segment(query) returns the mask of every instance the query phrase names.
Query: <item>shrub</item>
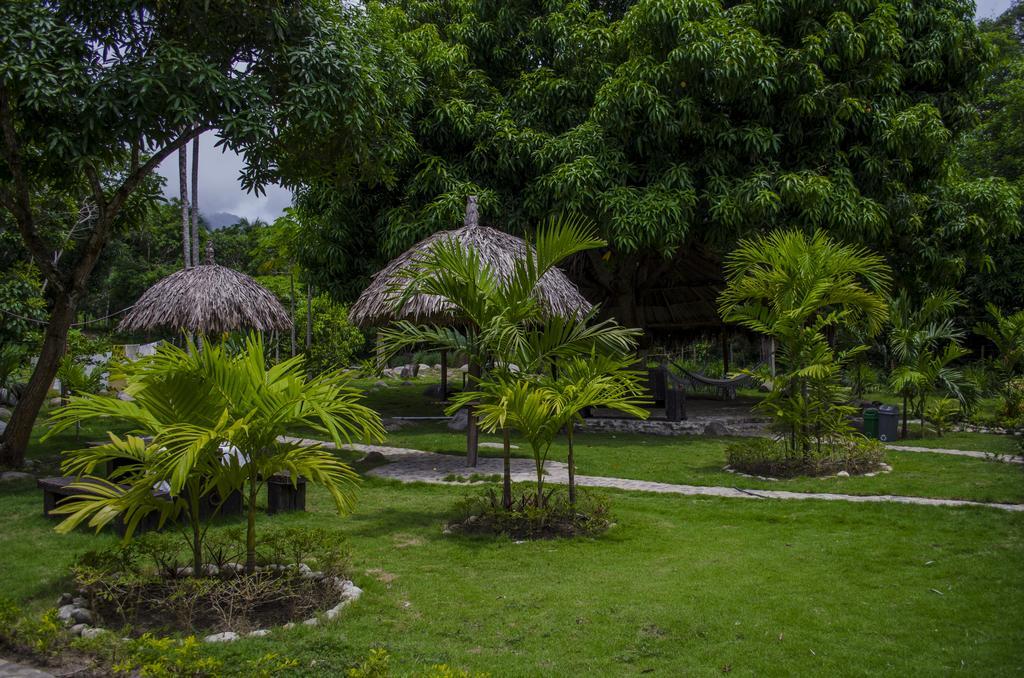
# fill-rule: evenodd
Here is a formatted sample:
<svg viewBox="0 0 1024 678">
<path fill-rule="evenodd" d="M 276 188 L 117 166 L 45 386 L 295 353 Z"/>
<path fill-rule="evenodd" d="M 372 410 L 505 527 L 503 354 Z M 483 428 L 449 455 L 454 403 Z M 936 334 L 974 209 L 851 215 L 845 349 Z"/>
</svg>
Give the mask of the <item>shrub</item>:
<svg viewBox="0 0 1024 678">
<path fill-rule="evenodd" d="M 206 654 L 202 645 L 193 635 L 180 640 L 172 638 L 157 638 L 147 633 L 138 638 L 113 645 L 114 661 L 110 663 L 113 674 L 158 678 L 177 676 L 216 676 L 222 674 L 223 664 L 220 660 Z"/>
<path fill-rule="evenodd" d="M 884 446 L 880 441 L 861 438 L 837 439 L 835 443 L 816 448 L 810 455 L 798 450 L 794 450 L 783 441 L 764 438 L 749 438 L 731 445 L 725 450 L 728 463 L 733 470 L 754 475 L 782 478 L 788 478 L 805 475 L 812 476 L 830 475 L 843 471 L 854 474 L 876 471 L 884 459 Z"/>
<path fill-rule="evenodd" d="M 456 505 L 455 519 L 448 524 L 449 531 L 467 534 L 502 534 L 517 539 L 531 539 L 596 535 L 606 530 L 610 524 L 610 514 L 607 504 L 601 496 L 593 494 L 581 494 L 575 506 L 570 504 L 567 497 L 557 490 L 549 490 L 540 501 L 536 493 L 526 492 L 513 497 L 511 510 L 505 510 L 501 499 L 491 487 L 483 494 L 468 498 Z"/>
<path fill-rule="evenodd" d="M 948 398 L 939 398 L 929 403 L 925 411 L 925 417 L 930 424 L 934 432 L 940 437 L 951 428 L 954 421 L 960 413 L 960 407 L 958 401 Z"/>
<path fill-rule="evenodd" d="M 1024 378 L 1015 378 L 1007 381 L 1004 386 L 1001 407 L 999 414 L 1005 420 L 1013 422 L 1019 421 L 1024 418 Z"/>
<path fill-rule="evenodd" d="M 312 345 L 306 356 L 306 365 L 314 373 L 320 373 L 352 365 L 355 357 L 365 344 L 365 338 L 360 330 L 348 322 L 348 311 L 346 307 L 334 301 L 325 295 L 319 295 L 313 299 L 312 310 Z M 304 328 L 304 321 L 299 326 Z"/>
</svg>

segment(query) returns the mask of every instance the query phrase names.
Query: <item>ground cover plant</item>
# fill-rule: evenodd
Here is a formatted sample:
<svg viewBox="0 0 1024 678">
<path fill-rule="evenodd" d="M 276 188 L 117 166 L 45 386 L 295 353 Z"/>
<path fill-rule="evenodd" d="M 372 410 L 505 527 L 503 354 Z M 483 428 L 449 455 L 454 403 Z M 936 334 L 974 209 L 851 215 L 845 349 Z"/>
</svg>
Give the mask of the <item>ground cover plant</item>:
<svg viewBox="0 0 1024 678">
<path fill-rule="evenodd" d="M 352 551 L 352 573 L 367 593 L 334 624 L 300 628 L 202 650 L 223 663 L 225 674 L 247 675 L 247 664 L 270 652 L 299 663 L 285 675 L 337 675 L 363 662 L 373 648 L 385 648 L 396 676 L 441 663 L 498 676 L 593 673 L 598 675 L 744 672 L 771 673 L 784 665 L 788 671 L 836 675 L 929 674 L 958 670 L 991 675 L 1019 672 L 1024 621 L 1007 612 L 1024 606 L 1024 573 L 1013 565 L 1024 557 L 1023 516 L 993 510 L 810 502 L 772 502 L 660 496 L 612 491 L 617 525 L 597 539 L 528 542 L 441 534 L 441 526 L 451 515 L 453 500 L 478 494 L 473 488 L 402 485 L 370 479 L 364 482 L 357 511 L 342 524 L 333 517 L 327 493 L 311 491 L 309 514 L 273 516 L 267 523 L 341 529 Z M 0 528 L 6 593 L 33 614 L 41 614 L 66 584 L 54 561 L 115 541 L 112 535 L 79 532 L 62 536 L 38 513 L 38 494 L 29 483 L 0 493 L 0 512 L 9 517 Z"/>
</svg>

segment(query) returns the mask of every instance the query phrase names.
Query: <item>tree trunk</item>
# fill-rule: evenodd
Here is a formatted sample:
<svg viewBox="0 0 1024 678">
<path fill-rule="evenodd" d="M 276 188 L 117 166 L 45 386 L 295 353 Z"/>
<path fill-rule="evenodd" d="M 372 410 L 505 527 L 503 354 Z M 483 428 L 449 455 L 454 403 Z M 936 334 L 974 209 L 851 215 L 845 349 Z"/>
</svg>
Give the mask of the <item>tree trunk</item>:
<svg viewBox="0 0 1024 678">
<path fill-rule="evenodd" d="M 256 504 L 259 488 L 257 479 L 254 471 L 250 471 L 249 486 L 249 495 L 247 505 L 246 558 L 245 569 L 246 573 L 251 574 L 255 571 L 256 563 L 256 539 L 255 535 L 256 519 Z"/>
<path fill-rule="evenodd" d="M 193 570 L 193 577 L 200 577 L 202 572 L 202 536 L 201 513 L 200 503 L 201 499 L 197 483 L 190 483 L 188 500 L 189 504 L 189 518 L 192 530 Z"/>
<path fill-rule="evenodd" d="M 903 399 L 903 406 L 902 429 L 902 439 L 907 439 L 908 435 L 908 397 L 904 392 Z"/>
<path fill-rule="evenodd" d="M 307 283 L 306 325 L 306 332 L 305 347 L 307 352 L 311 349 L 312 341 L 312 286 Z"/>
<path fill-rule="evenodd" d="M 296 305 L 295 300 L 295 291 L 294 272 L 292 269 L 289 274 L 290 282 L 290 295 L 291 317 L 291 331 L 290 335 L 291 343 L 291 358 L 296 355 L 297 336 L 295 318 Z"/>
<path fill-rule="evenodd" d="M 190 215 L 188 195 L 187 172 L 187 149 L 184 144 L 178 149 L 179 167 L 179 188 L 181 208 L 182 237 L 183 257 L 183 268 L 187 269 L 191 267 L 192 258 L 189 219 Z"/>
<path fill-rule="evenodd" d="M 567 426 L 568 457 L 567 458 L 568 474 L 569 502 L 571 506 L 575 506 L 576 502 L 575 472 L 574 457 L 574 449 L 573 434 L 574 424 L 570 421 Z"/>
<path fill-rule="evenodd" d="M 503 430 L 503 491 L 502 500 L 504 511 L 510 511 L 512 506 L 511 479 L 510 451 L 511 447 L 510 438 L 510 431 L 506 426 Z"/>
<path fill-rule="evenodd" d="M 22 466 L 34 423 L 57 373 L 61 359 L 65 351 L 67 335 L 73 321 L 75 300 L 60 292 L 57 297 L 45 332 L 39 359 L 26 387 L 13 410 L 0 445 L 0 465 L 17 468 Z"/>
<path fill-rule="evenodd" d="M 192 139 L 192 162 L 191 185 L 192 192 L 191 199 L 191 238 L 192 266 L 197 266 L 202 263 L 200 259 L 199 232 L 198 190 L 199 150 L 199 134 Z"/>
<path fill-rule="evenodd" d="M 478 459 L 478 440 L 479 436 L 477 416 L 476 417 L 474 405 L 472 403 L 467 406 L 468 419 L 467 424 L 467 466 L 476 467 Z M 469 364 L 469 388 L 475 388 L 481 372 L 481 368 L 479 364 L 471 360 Z"/>
<path fill-rule="evenodd" d="M 441 401 L 447 401 L 448 391 L 448 353 L 446 350 L 442 350 L 440 356 L 440 385 Z"/>
</svg>

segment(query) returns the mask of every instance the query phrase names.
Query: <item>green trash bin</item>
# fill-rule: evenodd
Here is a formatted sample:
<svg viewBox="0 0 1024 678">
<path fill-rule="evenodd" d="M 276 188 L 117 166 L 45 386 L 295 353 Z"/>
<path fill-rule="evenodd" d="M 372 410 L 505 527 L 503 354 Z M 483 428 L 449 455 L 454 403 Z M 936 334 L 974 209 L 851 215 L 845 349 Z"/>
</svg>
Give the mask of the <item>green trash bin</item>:
<svg viewBox="0 0 1024 678">
<path fill-rule="evenodd" d="M 879 439 L 879 413 L 877 409 L 873 408 L 868 408 L 863 411 L 863 432 L 866 437 L 873 439 Z"/>
</svg>

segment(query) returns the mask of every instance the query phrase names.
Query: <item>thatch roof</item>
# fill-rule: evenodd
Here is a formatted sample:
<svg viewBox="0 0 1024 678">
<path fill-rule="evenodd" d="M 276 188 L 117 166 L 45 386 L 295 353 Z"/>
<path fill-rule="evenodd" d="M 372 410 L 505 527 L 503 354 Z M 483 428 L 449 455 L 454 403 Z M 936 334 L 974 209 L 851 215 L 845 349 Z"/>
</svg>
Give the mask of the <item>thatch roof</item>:
<svg viewBox="0 0 1024 678">
<path fill-rule="evenodd" d="M 434 295 L 415 295 L 400 309 L 394 308 L 409 282 L 404 273 L 416 264 L 435 242 L 446 240 L 452 240 L 476 250 L 482 262 L 487 263 L 497 275 L 505 279 L 511 275 L 515 262 L 523 257 L 528 246 L 524 240 L 496 229 L 480 225 L 475 195 L 467 198 L 467 208 L 463 227 L 455 230 L 438 232 L 424 239 L 396 258 L 374 276 L 371 283 L 350 308 L 349 318 L 352 323 L 362 327 L 386 324 L 396 320 L 444 323 L 458 322 L 451 304 L 442 298 Z M 547 313 L 558 316 L 577 316 L 589 311 L 593 307 L 580 293 L 575 284 L 559 269 L 551 269 L 541 279 L 535 292 L 539 301 Z"/>
<path fill-rule="evenodd" d="M 159 281 L 146 291 L 118 326 L 119 331 L 145 331 L 157 329 L 183 330 L 212 335 L 242 329 L 253 329 L 261 331 L 282 330 L 291 327 L 291 317 L 273 294 L 250 277 L 234 270 L 210 263 L 175 272 Z"/>
</svg>

